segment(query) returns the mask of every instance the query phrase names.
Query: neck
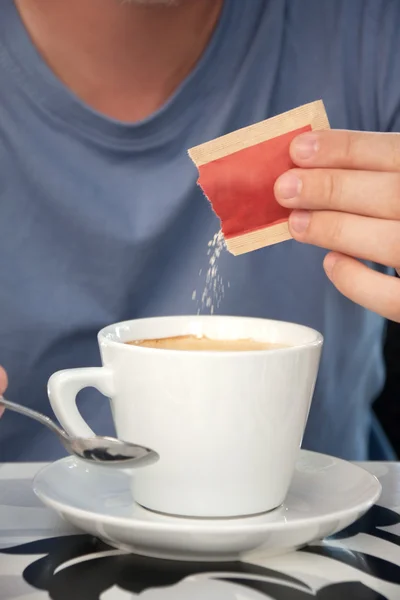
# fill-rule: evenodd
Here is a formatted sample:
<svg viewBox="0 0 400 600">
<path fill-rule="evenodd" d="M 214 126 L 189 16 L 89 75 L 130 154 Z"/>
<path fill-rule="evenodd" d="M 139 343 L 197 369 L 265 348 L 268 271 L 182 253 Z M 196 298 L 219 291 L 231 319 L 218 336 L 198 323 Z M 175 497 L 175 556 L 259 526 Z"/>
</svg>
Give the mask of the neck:
<svg viewBox="0 0 400 600">
<path fill-rule="evenodd" d="M 148 116 L 162 106 L 193 68 L 205 49 L 218 20 L 223 0 L 184 0 L 170 5 L 127 2 L 113 0 L 15 0 L 18 10 L 35 46 L 53 71 L 78 97 L 99 112 L 122 121 L 138 121 Z"/>
</svg>

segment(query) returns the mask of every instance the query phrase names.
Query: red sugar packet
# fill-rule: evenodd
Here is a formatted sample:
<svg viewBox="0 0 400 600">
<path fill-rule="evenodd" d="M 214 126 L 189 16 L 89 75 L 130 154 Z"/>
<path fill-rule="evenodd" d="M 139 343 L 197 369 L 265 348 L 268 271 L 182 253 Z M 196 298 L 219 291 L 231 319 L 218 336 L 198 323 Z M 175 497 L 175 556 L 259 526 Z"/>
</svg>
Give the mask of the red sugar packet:
<svg viewBox="0 0 400 600">
<path fill-rule="evenodd" d="M 289 169 L 294 167 L 289 154 L 290 142 L 298 135 L 306 131 L 328 129 L 330 126 L 323 102 L 319 100 L 250 126 L 233 132 L 190 149 L 188 153 L 199 170 L 198 182 L 220 220 L 223 234 L 229 251 L 235 256 L 290 239 L 288 224 L 289 210 L 280 206 L 274 196 L 273 190 L 276 179 Z"/>
</svg>

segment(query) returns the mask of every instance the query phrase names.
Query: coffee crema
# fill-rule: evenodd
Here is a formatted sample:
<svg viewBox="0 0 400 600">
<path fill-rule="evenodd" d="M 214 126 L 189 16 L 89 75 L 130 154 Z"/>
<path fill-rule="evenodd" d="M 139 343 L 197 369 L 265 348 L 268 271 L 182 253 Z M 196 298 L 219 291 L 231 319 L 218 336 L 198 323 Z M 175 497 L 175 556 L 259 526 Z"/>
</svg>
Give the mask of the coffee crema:
<svg viewBox="0 0 400 600">
<path fill-rule="evenodd" d="M 214 339 L 203 336 L 187 335 L 177 336 L 153 339 L 136 340 L 125 342 L 125 344 L 143 347 L 159 349 L 189 351 L 217 351 L 217 352 L 269 350 L 288 347 L 288 345 L 272 343 L 250 339 Z"/>
</svg>

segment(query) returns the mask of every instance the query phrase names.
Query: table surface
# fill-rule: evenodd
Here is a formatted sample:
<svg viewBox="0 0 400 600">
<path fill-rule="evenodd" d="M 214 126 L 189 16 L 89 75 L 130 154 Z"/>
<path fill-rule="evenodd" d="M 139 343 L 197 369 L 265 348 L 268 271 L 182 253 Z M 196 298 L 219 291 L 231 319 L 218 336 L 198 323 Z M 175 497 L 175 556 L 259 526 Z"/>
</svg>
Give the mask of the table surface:
<svg viewBox="0 0 400 600">
<path fill-rule="evenodd" d="M 377 463 L 362 463 L 361 465 L 379 478 L 384 489 L 378 504 L 363 518 L 343 532 L 318 544 L 283 556 L 263 559 L 257 556 L 257 562 L 209 563 L 175 562 L 141 557 L 121 552 L 90 536 L 73 529 L 49 509 L 45 508 L 31 490 L 32 478 L 43 464 L 0 464 L 0 600 L 41 600 L 47 598 L 58 600 L 175 600 L 261 600 L 269 599 L 286 600 L 379 600 L 383 599 L 400 600 L 400 463 Z"/>
</svg>

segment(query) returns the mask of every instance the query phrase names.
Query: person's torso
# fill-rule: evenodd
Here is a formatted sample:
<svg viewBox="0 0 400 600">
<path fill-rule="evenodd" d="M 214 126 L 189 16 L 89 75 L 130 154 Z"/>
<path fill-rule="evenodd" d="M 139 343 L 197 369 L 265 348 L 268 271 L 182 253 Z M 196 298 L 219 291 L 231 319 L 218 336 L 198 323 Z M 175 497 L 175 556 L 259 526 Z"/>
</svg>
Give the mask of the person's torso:
<svg viewBox="0 0 400 600">
<path fill-rule="evenodd" d="M 31 46 L 11 1 L 6 0 L 0 28 L 0 363 L 7 368 L 10 381 L 9 398 L 50 414 L 46 391 L 47 378 L 58 369 L 99 364 L 96 332 L 107 323 L 154 315 L 197 313 L 198 305 L 192 296 L 201 297 L 209 261 L 208 242 L 219 229 L 219 222 L 196 184 L 196 171 L 185 151 L 191 146 L 322 97 L 333 128 L 376 129 L 382 127 L 374 100 L 374 74 L 365 82 L 358 81 L 361 53 L 364 37 L 354 29 L 367 2 L 322 1 L 227 0 L 215 36 L 193 74 L 158 113 L 136 125 L 119 124 L 89 110 L 58 83 Z M 365 458 L 369 406 L 382 381 L 381 346 L 383 320 L 343 298 L 326 279 L 321 265 L 325 251 L 291 241 L 236 258 L 223 251 L 218 260 L 219 273 L 225 283 L 225 295 L 215 312 L 281 319 L 307 324 L 323 332 L 326 341 L 318 383 L 305 438 L 305 447 L 353 458 Z M 0 460 L 47 460 L 64 454 L 53 434 L 17 415 L 6 414 L 0 424 Z M 81 396 L 81 409 L 97 433 L 111 432 L 109 403 L 90 390 Z"/>
</svg>

